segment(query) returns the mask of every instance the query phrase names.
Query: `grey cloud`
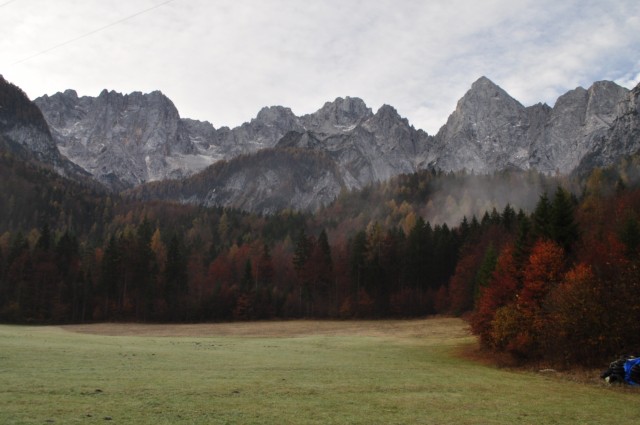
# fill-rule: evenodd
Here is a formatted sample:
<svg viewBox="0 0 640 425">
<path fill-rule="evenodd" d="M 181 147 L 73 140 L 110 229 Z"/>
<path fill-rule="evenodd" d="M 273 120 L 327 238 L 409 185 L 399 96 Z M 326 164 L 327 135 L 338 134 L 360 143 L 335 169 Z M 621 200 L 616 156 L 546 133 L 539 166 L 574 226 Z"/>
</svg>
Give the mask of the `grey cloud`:
<svg viewBox="0 0 640 425">
<path fill-rule="evenodd" d="M 22 1 L 4 7 L 0 20 L 0 68 L 6 77 L 34 97 L 74 87 L 80 94 L 97 95 L 104 87 L 124 92 L 161 90 L 171 97 L 183 116 L 211 121 L 215 126 L 234 126 L 251 119 L 262 106 L 278 104 L 290 107 L 298 114 L 313 112 L 337 96 L 359 96 L 374 110 L 385 103 L 394 105 L 415 126 L 435 134 L 466 90 L 481 74 L 490 77 L 523 103 L 552 102 L 562 92 L 602 79 L 613 79 L 631 86 L 640 75 L 640 12 L 635 1 L 623 0 L 619 2 L 534 0 L 515 3 L 505 0 L 478 1 L 391 1 L 331 0 L 322 2 L 225 0 L 178 0 L 106 30 L 14 66 L 7 64 L 156 4 L 161 0 L 58 2 Z"/>
</svg>

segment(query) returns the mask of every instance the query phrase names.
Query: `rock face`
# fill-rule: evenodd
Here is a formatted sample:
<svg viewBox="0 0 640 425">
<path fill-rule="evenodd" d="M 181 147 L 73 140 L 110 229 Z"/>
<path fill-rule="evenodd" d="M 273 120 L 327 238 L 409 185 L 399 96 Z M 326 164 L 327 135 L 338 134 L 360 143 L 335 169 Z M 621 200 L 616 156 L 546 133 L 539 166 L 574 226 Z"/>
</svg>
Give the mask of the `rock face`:
<svg viewBox="0 0 640 425">
<path fill-rule="evenodd" d="M 594 151 L 598 143 L 607 138 L 619 113 L 619 105 L 628 98 L 628 90 L 608 81 L 596 82 L 587 90 L 580 87 L 561 96 L 552 108 L 539 104 L 527 108 L 509 96 L 506 92 L 483 76 L 477 81 L 459 102 L 456 109 L 435 137 L 435 159 L 430 165 L 446 170 L 466 169 L 481 173 L 489 173 L 505 169 L 535 169 L 543 172 L 568 174 L 576 170 L 585 157 Z"/>
<path fill-rule="evenodd" d="M 527 134 L 530 124 L 526 108 L 510 96 L 506 92 L 483 76 L 478 80 L 458 103 L 456 109 L 450 116 L 447 122 L 436 135 L 436 159 L 432 165 L 445 170 L 456 170 L 465 168 L 480 173 L 486 173 L 503 168 L 527 168 L 529 158 Z"/>
<path fill-rule="evenodd" d="M 416 172 L 424 163 L 424 157 L 431 139 L 425 132 L 415 129 L 390 106 L 384 106 L 374 115 L 360 99 L 338 98 L 335 102 L 325 104 L 318 112 L 295 119 L 281 110 L 270 108 L 269 113 L 277 112 L 280 117 L 284 116 L 295 130 L 290 130 L 271 148 L 264 148 L 254 153 L 237 156 L 230 160 L 221 162 L 185 180 L 161 182 L 139 187 L 129 192 L 134 197 L 145 200 L 162 198 L 182 202 L 211 205 L 225 205 L 263 213 L 273 213 L 279 209 L 288 208 L 312 211 L 331 202 L 343 189 L 357 189 L 376 181 L 383 181 L 399 174 Z M 257 125 L 266 121 L 257 119 L 246 125 L 254 136 L 267 133 L 256 131 Z M 286 127 L 273 123 L 269 131 L 279 131 Z M 267 137 L 261 139 L 263 145 L 271 144 Z"/>
<path fill-rule="evenodd" d="M 178 180 L 155 182 L 139 186 L 128 192 L 128 196 L 141 200 L 163 199 L 208 206 L 224 206 L 268 214 L 292 207 L 299 210 L 313 211 L 333 200 L 336 195 L 345 185 L 341 175 L 334 162 L 321 152 L 294 148 L 274 149 L 268 148 L 251 155 L 242 155 L 229 161 L 221 161 L 201 172 L 189 178 Z"/>
<path fill-rule="evenodd" d="M 0 147 L 27 161 L 35 160 L 40 164 L 50 166 L 59 174 L 74 179 L 83 179 L 88 177 L 88 173 L 84 173 L 79 167 L 61 155 L 52 137 L 47 124 L 41 112 L 35 104 L 30 101 L 24 92 L 0 76 Z"/>
<path fill-rule="evenodd" d="M 373 115 L 372 112 L 361 99 L 347 97 L 345 98 L 338 98 L 333 102 L 328 102 L 320 109 L 316 112 L 302 117 L 301 122 L 304 128 L 316 133 L 325 134 L 334 134 L 337 132 L 347 132 L 354 129 L 356 126 Z"/>
<path fill-rule="evenodd" d="M 278 142 L 277 148 L 296 148 L 313 150 L 325 153 L 336 165 L 347 189 L 360 188 L 372 182 L 386 180 L 399 174 L 415 172 L 422 167 L 431 139 L 425 132 L 415 129 L 390 106 L 384 104 L 374 116 L 368 109 L 361 109 L 362 113 L 354 114 L 349 117 L 337 119 L 332 115 L 331 124 L 323 124 L 321 133 L 311 130 L 303 132 L 291 132 Z M 320 117 L 328 109 L 326 104 L 319 112 Z"/>
<path fill-rule="evenodd" d="M 78 97 L 75 91 L 68 90 L 61 93 L 36 99 L 36 104 L 40 107 L 50 126 L 55 140 L 63 153 L 94 176 L 97 180 L 114 189 L 121 189 L 146 182 L 169 177 L 179 177 L 210 165 L 215 157 L 215 149 L 206 149 L 211 146 L 207 134 L 208 128 L 206 124 L 194 125 L 190 122 L 181 121 L 177 110 L 171 101 L 159 92 L 144 94 L 137 92 L 127 95 L 104 90 L 97 98 Z M 203 151 L 210 155 L 202 155 Z"/>
<path fill-rule="evenodd" d="M 330 153 L 340 164 L 348 188 L 360 187 L 373 181 L 386 179 L 399 173 L 416 171 L 421 161 L 415 155 L 425 150 L 426 133 L 414 129 L 390 107 L 384 106 L 376 115 L 358 98 L 340 98 L 326 104 L 315 113 L 297 117 L 290 109 L 279 106 L 265 107 L 251 121 L 233 129 L 225 128 L 215 129 L 210 123 L 180 118 L 177 110 L 171 101 L 158 91 L 148 94 L 135 93 L 124 95 L 104 90 L 97 98 L 79 97 L 72 89 L 62 93 L 36 99 L 47 120 L 60 150 L 104 184 L 116 190 L 133 187 L 146 182 L 187 177 L 220 160 L 229 160 L 240 155 L 253 153 L 263 149 L 275 147 L 284 136 L 289 134 L 284 146 L 295 147 L 299 141 L 294 134 L 304 135 L 319 142 L 314 148 Z"/>
<path fill-rule="evenodd" d="M 625 156 L 640 151 L 640 84 L 628 93 L 621 102 L 616 105 L 615 113 L 605 117 L 611 121 L 610 130 L 600 135 L 593 140 L 594 145 L 592 150 L 582 158 L 580 163 L 576 171 L 580 174 L 586 174 L 595 167 L 605 166 L 613 163 Z"/>
<path fill-rule="evenodd" d="M 436 168 L 446 171 L 468 170 L 478 173 L 491 173 L 507 169 L 536 170 L 547 173 L 585 172 L 596 166 L 607 165 L 639 149 L 638 88 L 630 91 L 608 81 L 596 82 L 589 89 L 577 88 L 560 97 L 553 107 L 543 104 L 525 107 L 485 76 L 473 84 L 435 137 L 413 127 L 390 106 L 384 105 L 375 114 L 361 99 L 347 97 L 328 102 L 316 112 L 298 117 L 288 108 L 280 106 L 265 107 L 251 121 L 232 129 L 225 127 L 215 129 L 210 123 L 181 118 L 172 102 L 159 92 L 123 94 L 104 91 L 97 98 L 79 97 L 73 90 L 37 99 L 60 150 L 100 181 L 117 190 L 134 187 L 152 181 L 173 180 L 136 189 L 131 194 L 145 199 L 162 198 L 211 205 L 234 206 L 253 211 L 272 212 L 276 208 L 314 209 L 332 199 L 343 189 L 357 189 L 374 182 L 426 168 Z"/>
</svg>

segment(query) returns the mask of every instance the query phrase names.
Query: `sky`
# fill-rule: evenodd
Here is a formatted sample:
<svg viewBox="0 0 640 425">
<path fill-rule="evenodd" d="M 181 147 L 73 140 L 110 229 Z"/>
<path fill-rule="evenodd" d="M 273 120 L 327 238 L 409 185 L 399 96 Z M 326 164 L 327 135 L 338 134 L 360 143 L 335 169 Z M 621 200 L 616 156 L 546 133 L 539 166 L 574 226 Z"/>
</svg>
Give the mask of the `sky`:
<svg viewBox="0 0 640 425">
<path fill-rule="evenodd" d="M 595 81 L 611 80 L 630 89 L 640 82 L 640 8 L 636 0 L 320 0 L 0 0 L 0 75 L 25 91 L 31 99 L 74 88 L 79 95 L 96 96 L 105 88 L 123 93 L 161 91 L 173 101 L 182 117 L 209 121 L 217 128 L 223 126 L 235 127 L 254 118 L 262 107 L 276 105 L 289 107 L 297 115 L 312 113 L 328 101 L 347 96 L 362 98 L 374 112 L 385 103 L 393 106 L 416 127 L 434 135 L 454 110 L 457 102 L 479 77 L 486 76 L 526 106 L 541 102 L 553 105 L 557 97 L 579 86 L 587 88 Z"/>
</svg>

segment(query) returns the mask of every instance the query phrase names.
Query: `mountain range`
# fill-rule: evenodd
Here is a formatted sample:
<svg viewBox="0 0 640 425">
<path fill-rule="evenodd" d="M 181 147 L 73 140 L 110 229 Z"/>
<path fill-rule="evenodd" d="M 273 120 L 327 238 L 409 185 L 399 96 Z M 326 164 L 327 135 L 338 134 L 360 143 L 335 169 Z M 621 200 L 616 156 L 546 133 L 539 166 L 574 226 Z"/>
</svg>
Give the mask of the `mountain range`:
<svg viewBox="0 0 640 425">
<path fill-rule="evenodd" d="M 141 199 L 165 199 L 188 203 L 229 206 L 268 214 L 286 208 L 313 210 L 332 201 L 342 190 L 358 189 L 378 181 L 424 169 L 492 173 L 504 170 L 533 170 L 556 174 L 586 173 L 594 167 L 607 165 L 640 149 L 639 86 L 630 91 L 610 81 L 597 82 L 587 89 L 579 87 L 559 97 L 553 107 L 543 104 L 525 107 L 487 77 L 480 77 L 459 101 L 455 110 L 435 136 L 415 128 L 391 106 L 385 105 L 374 113 L 360 98 L 345 97 L 328 102 L 314 113 L 298 117 L 288 108 L 280 106 L 265 107 L 249 122 L 235 128 L 214 128 L 211 123 L 181 118 L 175 105 L 160 92 L 121 94 L 104 90 L 98 97 L 80 97 L 72 90 L 38 98 L 34 102 L 42 113 L 25 125 L 5 115 L 9 105 L 0 104 L 0 134 L 17 146 L 30 149 L 44 162 L 52 164 L 63 174 L 88 174 L 113 191 L 128 190 L 128 195 Z M 38 137 L 28 136 L 37 130 Z M 2 80 L 3 87 L 12 86 Z"/>
<path fill-rule="evenodd" d="M 35 161 L 39 164 L 52 168 L 60 175 L 74 179 L 83 180 L 89 178 L 90 174 L 61 154 L 52 138 L 49 127 L 40 109 L 32 103 L 24 92 L 16 86 L 8 82 L 0 74 L 0 148 L 27 162 Z"/>
</svg>

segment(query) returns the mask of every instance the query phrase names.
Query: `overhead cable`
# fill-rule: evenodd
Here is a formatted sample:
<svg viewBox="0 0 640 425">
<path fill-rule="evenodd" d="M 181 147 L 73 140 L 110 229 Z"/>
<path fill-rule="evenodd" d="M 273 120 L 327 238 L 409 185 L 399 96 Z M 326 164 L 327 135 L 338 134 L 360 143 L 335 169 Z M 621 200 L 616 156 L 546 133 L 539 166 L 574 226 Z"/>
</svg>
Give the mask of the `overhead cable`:
<svg viewBox="0 0 640 425">
<path fill-rule="evenodd" d="M 10 65 L 16 65 L 24 62 L 46 53 L 67 45 L 79 40 L 87 37 L 119 24 L 126 21 L 163 6 L 177 0 L 167 0 L 163 2 L 125 17 L 101 27 L 83 34 L 79 36 L 56 45 L 36 53 L 13 63 Z M 10 2 L 3 4 L 5 5 L 17 0 L 11 0 Z"/>
</svg>

